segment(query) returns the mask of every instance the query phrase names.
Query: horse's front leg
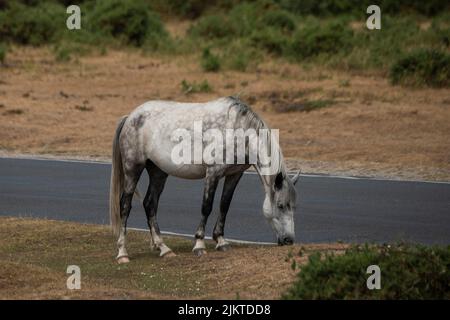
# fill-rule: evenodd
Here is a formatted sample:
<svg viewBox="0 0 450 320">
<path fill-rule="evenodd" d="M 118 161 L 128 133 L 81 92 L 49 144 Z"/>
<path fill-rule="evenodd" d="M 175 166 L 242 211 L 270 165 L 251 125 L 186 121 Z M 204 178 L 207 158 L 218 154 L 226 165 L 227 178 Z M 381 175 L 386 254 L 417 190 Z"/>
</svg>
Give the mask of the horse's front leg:
<svg viewBox="0 0 450 320">
<path fill-rule="evenodd" d="M 216 249 L 220 251 L 225 251 L 229 248 L 229 244 L 224 238 L 224 227 L 226 218 L 230 205 L 235 189 L 241 178 L 244 172 L 240 172 L 226 177 L 224 183 L 220 205 L 220 211 L 213 233 L 213 239 L 217 242 Z"/>
<path fill-rule="evenodd" d="M 207 220 L 212 210 L 214 199 L 215 193 L 218 185 L 219 177 L 213 173 L 207 172 L 205 180 L 204 192 L 202 205 L 202 209 L 201 211 L 202 215 L 200 223 L 195 234 L 196 241 L 193 250 L 194 254 L 200 256 L 206 253 L 206 248 L 204 240 L 205 234 L 205 228 Z"/>
</svg>

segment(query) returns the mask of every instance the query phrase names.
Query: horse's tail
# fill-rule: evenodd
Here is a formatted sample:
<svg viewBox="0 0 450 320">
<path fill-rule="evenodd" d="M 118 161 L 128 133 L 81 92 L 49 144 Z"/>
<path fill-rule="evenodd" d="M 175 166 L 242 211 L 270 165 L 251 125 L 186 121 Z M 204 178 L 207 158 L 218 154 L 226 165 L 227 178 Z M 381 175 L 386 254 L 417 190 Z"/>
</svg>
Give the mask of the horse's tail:
<svg viewBox="0 0 450 320">
<path fill-rule="evenodd" d="M 110 191 L 110 197 L 109 201 L 110 209 L 110 223 L 112 230 L 115 235 L 118 235 L 120 228 L 121 223 L 120 212 L 120 198 L 123 191 L 124 172 L 123 171 L 122 159 L 119 144 L 119 137 L 125 122 L 128 116 L 124 116 L 119 122 L 114 136 L 112 148 L 112 166 L 111 170 Z"/>
</svg>

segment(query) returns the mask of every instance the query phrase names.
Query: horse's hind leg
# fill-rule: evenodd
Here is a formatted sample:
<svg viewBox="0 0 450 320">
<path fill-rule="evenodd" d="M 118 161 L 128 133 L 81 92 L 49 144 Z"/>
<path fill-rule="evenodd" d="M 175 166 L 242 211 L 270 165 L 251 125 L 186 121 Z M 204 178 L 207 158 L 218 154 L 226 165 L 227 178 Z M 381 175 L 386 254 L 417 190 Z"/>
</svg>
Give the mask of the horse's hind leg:
<svg viewBox="0 0 450 320">
<path fill-rule="evenodd" d="M 132 205 L 132 200 L 136 187 L 138 181 L 142 172 L 143 167 L 137 167 L 132 170 L 128 170 L 124 172 L 124 185 L 123 191 L 121 195 L 120 202 L 120 211 L 121 225 L 119 233 L 119 238 L 117 244 L 118 248 L 118 252 L 117 259 L 118 263 L 125 263 L 129 262 L 128 254 L 126 248 L 126 234 L 127 222 Z"/>
<path fill-rule="evenodd" d="M 220 251 L 225 251 L 229 248 L 229 244 L 224 238 L 224 227 L 226 218 L 230 205 L 235 189 L 243 174 L 243 172 L 240 172 L 233 175 L 226 176 L 224 183 L 220 205 L 220 211 L 213 233 L 213 239 L 217 242 L 216 249 Z"/>
<path fill-rule="evenodd" d="M 157 212 L 159 200 L 161 194 L 164 188 L 168 175 L 158 167 L 151 162 L 149 160 L 146 165 L 147 170 L 149 175 L 149 184 L 147 192 L 145 197 L 143 203 L 147 218 L 147 220 L 150 231 L 152 246 L 157 248 L 160 252 L 160 256 L 174 256 L 174 254 L 169 247 L 165 245 L 162 239 L 156 217 L 157 217 Z"/>
</svg>

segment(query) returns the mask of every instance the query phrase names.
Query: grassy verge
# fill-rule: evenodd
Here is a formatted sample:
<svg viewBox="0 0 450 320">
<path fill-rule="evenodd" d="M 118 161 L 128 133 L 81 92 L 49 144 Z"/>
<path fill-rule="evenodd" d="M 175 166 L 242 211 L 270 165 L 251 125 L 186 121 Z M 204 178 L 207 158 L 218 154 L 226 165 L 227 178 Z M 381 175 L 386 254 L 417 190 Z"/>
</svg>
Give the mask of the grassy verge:
<svg viewBox="0 0 450 320">
<path fill-rule="evenodd" d="M 245 299 L 278 299 L 291 283 L 295 276 L 286 257 L 290 251 L 299 248 L 250 246 L 234 245 L 231 251 L 223 253 L 214 251 L 213 243 L 207 242 L 208 255 L 201 258 L 195 257 L 191 251 L 193 243 L 189 238 L 165 237 L 167 245 L 173 249 L 177 256 L 173 258 L 160 258 L 157 252 L 150 252 L 148 233 L 130 231 L 128 237 L 128 247 L 132 262 L 127 265 L 117 265 L 114 258 L 116 253 L 115 242 L 107 227 L 54 221 L 11 218 L 0 218 L 0 299 L 47 298 L 94 298 L 98 299 L 119 298 L 148 298 L 152 299 L 181 298 L 195 299 L 202 298 L 217 298 L 234 299 L 238 297 Z M 78 265 L 81 269 L 81 290 L 70 291 L 66 289 L 67 265 Z M 342 244 L 325 248 L 333 250 L 343 248 Z M 306 261 L 305 258 L 299 258 L 298 262 Z M 325 246 L 310 246 L 320 249 Z"/>
</svg>

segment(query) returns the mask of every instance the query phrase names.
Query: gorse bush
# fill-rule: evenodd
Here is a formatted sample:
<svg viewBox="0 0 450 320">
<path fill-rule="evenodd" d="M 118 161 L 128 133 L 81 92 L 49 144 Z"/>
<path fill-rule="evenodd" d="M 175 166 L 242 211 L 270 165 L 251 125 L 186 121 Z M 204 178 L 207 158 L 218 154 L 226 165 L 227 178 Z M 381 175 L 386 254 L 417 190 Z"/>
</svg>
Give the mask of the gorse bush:
<svg viewBox="0 0 450 320">
<path fill-rule="evenodd" d="M 283 299 L 450 299 L 450 246 L 444 247 L 429 247 L 410 245 L 380 246 L 371 247 L 366 245 L 362 247 L 356 246 L 349 249 L 343 255 L 323 255 L 319 253 L 313 254 L 309 257 L 309 262 L 302 267 L 293 286 L 283 295 Z M 370 275 L 366 273 L 367 267 L 371 265 L 379 265 L 381 272 L 381 290 L 369 290 L 366 285 L 367 279 Z"/>
<path fill-rule="evenodd" d="M 211 72 L 218 72 L 221 66 L 220 62 L 219 57 L 210 52 L 210 48 L 206 48 L 203 52 L 202 57 L 201 64 L 204 71 Z"/>
<path fill-rule="evenodd" d="M 441 87 L 450 86 L 450 54 L 449 54 L 435 50 L 428 50 L 422 49 L 407 54 L 398 59 L 391 68 L 390 75 L 391 83 L 415 86 L 425 85 L 435 87 Z"/>
<path fill-rule="evenodd" d="M 295 30 L 296 28 L 296 24 L 295 20 L 288 12 L 281 10 L 276 10 L 274 11 L 270 11 L 265 14 L 262 18 L 262 24 L 265 24 L 272 27 L 280 29 L 283 31 L 287 32 L 291 32 Z"/>
<path fill-rule="evenodd" d="M 51 43 L 56 41 L 61 31 L 65 26 L 65 11 L 63 7 L 56 4 L 44 2 L 36 6 L 26 6 L 17 2 L 13 2 L 1 12 L 0 10 L 0 38 L 5 41 L 15 42 L 21 44 L 38 46 L 39 45 Z"/>
<path fill-rule="evenodd" d="M 365 13 L 366 8 L 370 5 L 375 4 L 381 8 L 383 13 L 386 13 L 399 15 L 411 12 L 428 16 L 433 16 L 450 8 L 450 4 L 448 1 L 434 0 L 425 1 L 419 0 L 379 0 L 375 3 L 371 0 L 324 0 L 320 1 L 310 0 L 275 0 L 282 8 L 298 14 L 307 15 L 332 16 L 343 14 L 352 14 L 356 16 Z"/>
<path fill-rule="evenodd" d="M 153 37 L 153 40 L 158 37 L 162 37 L 166 36 L 166 32 L 162 23 L 157 15 L 149 10 L 145 2 L 141 0 L 98 0 L 93 10 L 89 17 L 89 26 L 92 31 L 98 30 L 103 34 L 119 38 L 126 43 L 138 46 L 142 46 L 147 39 Z"/>
<path fill-rule="evenodd" d="M 264 29 L 255 30 L 250 37 L 251 41 L 253 47 L 262 49 L 269 53 L 281 56 L 285 52 L 287 47 L 288 47 L 289 43 L 288 39 L 279 31 L 275 29 L 271 28 L 262 28 Z"/>
<path fill-rule="evenodd" d="M 323 54 L 331 54 L 343 51 L 344 50 L 351 50 L 352 45 L 353 31 L 345 23 L 339 22 L 331 22 L 324 25 L 319 24 L 306 26 L 298 30 L 294 36 L 290 48 L 290 54 L 296 59 L 301 59 Z"/>
<path fill-rule="evenodd" d="M 137 46 L 147 45 L 151 47 L 158 47 L 160 43 L 167 40 L 168 35 L 158 15 L 152 11 L 146 0 L 110 0 L 88 1 L 80 3 L 82 17 L 81 24 L 81 30 L 71 31 L 66 28 L 66 20 L 68 16 L 66 12 L 67 1 L 46 0 L 48 1 L 10 1 L 0 12 L 0 35 L 3 40 L 28 45 L 37 45 L 57 43 L 65 38 L 69 41 L 93 44 L 119 42 L 126 44 Z"/>
<path fill-rule="evenodd" d="M 195 82 L 189 82 L 184 79 L 184 80 L 181 81 L 181 88 L 184 94 L 199 93 L 205 93 L 213 91 L 211 86 L 207 80 L 203 80 L 202 82 L 198 83 L 194 81 Z"/>
<path fill-rule="evenodd" d="M 5 44 L 0 43 L 0 64 L 4 64 L 6 57 L 7 52 L 7 48 Z"/>
<path fill-rule="evenodd" d="M 229 37 L 234 35 L 235 31 L 232 26 L 227 20 L 224 15 L 209 15 L 200 19 L 194 26 L 190 28 L 189 33 L 192 35 L 208 39 L 222 38 Z"/>
</svg>

